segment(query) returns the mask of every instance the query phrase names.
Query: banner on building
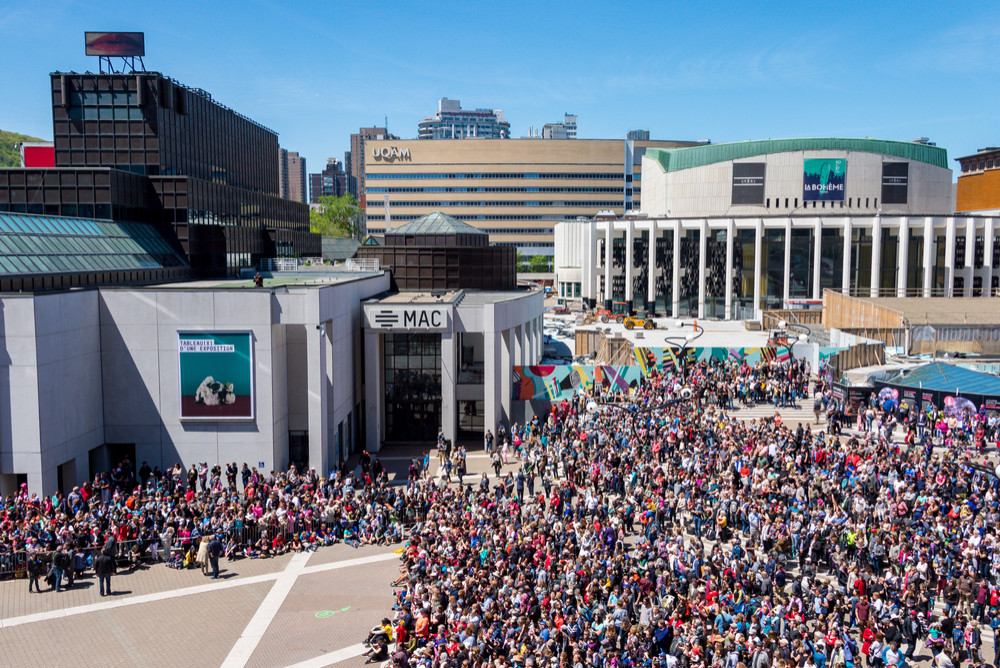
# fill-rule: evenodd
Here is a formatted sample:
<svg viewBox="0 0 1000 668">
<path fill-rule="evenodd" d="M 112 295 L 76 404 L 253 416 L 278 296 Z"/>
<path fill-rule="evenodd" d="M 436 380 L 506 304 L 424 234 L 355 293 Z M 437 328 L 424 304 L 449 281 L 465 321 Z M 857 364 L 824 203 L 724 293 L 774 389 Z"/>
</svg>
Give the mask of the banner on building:
<svg viewBox="0 0 1000 668">
<path fill-rule="evenodd" d="M 731 200 L 733 205 L 742 204 L 764 204 L 765 180 L 765 163 L 733 163 L 732 188 Z"/>
<path fill-rule="evenodd" d="M 820 159 L 805 159 L 803 170 L 803 201 L 841 201 L 845 200 L 846 184 L 846 173 L 847 163 L 846 159 L 837 159 L 824 158 Z"/>
<path fill-rule="evenodd" d="M 981 409 L 990 412 L 1000 412 L 1000 397 L 996 396 L 961 392 L 948 392 L 884 383 L 876 380 L 874 387 L 879 393 L 880 400 L 890 398 L 895 401 L 897 405 L 906 404 L 911 407 L 916 407 L 920 410 L 925 410 L 931 406 L 943 410 L 946 416 L 960 418 L 966 413 L 975 414 Z"/>
<path fill-rule="evenodd" d="M 253 339 L 251 332 L 178 332 L 179 398 L 180 420 L 224 421 L 229 420 L 253 420 L 255 403 L 253 371 Z"/>
<path fill-rule="evenodd" d="M 885 204 L 906 204 L 908 193 L 908 162 L 887 162 L 882 165 L 881 201 Z"/>
<path fill-rule="evenodd" d="M 564 365 L 513 366 L 513 399 L 533 401 L 558 401 L 571 399 L 581 390 L 590 395 L 599 395 L 611 392 L 627 393 L 641 385 L 643 378 L 643 371 L 635 366 Z"/>
</svg>

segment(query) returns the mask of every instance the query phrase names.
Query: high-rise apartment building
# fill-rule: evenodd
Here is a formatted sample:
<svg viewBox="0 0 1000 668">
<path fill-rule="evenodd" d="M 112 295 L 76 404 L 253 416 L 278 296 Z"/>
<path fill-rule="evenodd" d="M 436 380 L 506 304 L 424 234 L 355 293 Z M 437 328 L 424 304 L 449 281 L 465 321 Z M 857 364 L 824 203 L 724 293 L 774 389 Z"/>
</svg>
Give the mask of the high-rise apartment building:
<svg viewBox="0 0 1000 668">
<path fill-rule="evenodd" d="M 561 123 L 548 123 L 543 126 L 542 131 L 542 139 L 577 139 L 577 129 L 578 115 L 566 113 Z"/>
<path fill-rule="evenodd" d="M 328 158 L 325 169 L 320 174 L 309 174 L 310 203 L 318 203 L 321 197 L 330 196 L 339 197 L 347 193 L 347 176 L 340 161 L 335 158 Z"/>
<path fill-rule="evenodd" d="M 306 160 L 296 152 L 279 149 L 279 174 L 281 186 L 280 196 L 284 199 L 307 203 L 306 194 Z"/>
<path fill-rule="evenodd" d="M 356 133 L 351 134 L 350 160 L 344 163 L 349 165 L 347 169 L 348 179 L 348 189 L 363 208 L 365 204 L 365 143 L 369 140 L 397 140 L 397 136 L 389 134 L 386 127 L 363 127 Z"/>
<path fill-rule="evenodd" d="M 505 121 L 502 110 L 485 109 L 465 110 L 461 108 L 460 101 L 443 98 L 439 100 L 438 110 L 433 116 L 429 116 L 418 123 L 418 139 L 464 139 L 468 138 L 491 139 L 507 139 L 510 135 L 510 123 Z"/>
</svg>

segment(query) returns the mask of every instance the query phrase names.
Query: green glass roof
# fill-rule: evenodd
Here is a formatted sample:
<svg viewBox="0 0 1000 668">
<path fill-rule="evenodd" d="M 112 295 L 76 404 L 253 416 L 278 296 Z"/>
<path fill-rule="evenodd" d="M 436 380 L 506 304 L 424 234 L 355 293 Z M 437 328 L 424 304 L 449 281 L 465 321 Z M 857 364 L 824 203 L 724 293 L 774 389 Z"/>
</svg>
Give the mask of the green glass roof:
<svg viewBox="0 0 1000 668">
<path fill-rule="evenodd" d="M 678 171 L 702 166 L 774 153 L 823 150 L 864 152 L 888 155 L 921 162 L 948 169 L 947 152 L 944 148 L 920 143 L 873 139 L 835 138 L 797 138 L 793 139 L 775 139 L 703 145 L 684 148 L 646 148 L 645 156 L 657 161 L 664 172 Z"/>
<path fill-rule="evenodd" d="M 422 217 L 387 231 L 386 234 L 403 234 L 407 235 L 422 234 L 487 234 L 479 229 L 439 211 L 435 211 Z"/>
<path fill-rule="evenodd" d="M 57 217 L 16 213 L 0 213 L 0 275 L 106 271 L 120 269 L 141 269 L 185 266 L 184 260 L 156 231 L 151 225 L 136 223 L 89 219 Z"/>
</svg>

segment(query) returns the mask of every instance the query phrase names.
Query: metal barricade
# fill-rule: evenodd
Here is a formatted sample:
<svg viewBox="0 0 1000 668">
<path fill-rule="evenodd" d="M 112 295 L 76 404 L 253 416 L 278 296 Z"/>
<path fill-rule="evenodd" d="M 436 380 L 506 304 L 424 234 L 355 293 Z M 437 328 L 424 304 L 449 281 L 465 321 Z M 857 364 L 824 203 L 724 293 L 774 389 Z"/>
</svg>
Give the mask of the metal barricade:
<svg viewBox="0 0 1000 668">
<path fill-rule="evenodd" d="M 23 550 L 18 552 L 8 552 L 0 553 L 0 579 L 25 578 L 28 559 L 28 553 Z"/>
</svg>

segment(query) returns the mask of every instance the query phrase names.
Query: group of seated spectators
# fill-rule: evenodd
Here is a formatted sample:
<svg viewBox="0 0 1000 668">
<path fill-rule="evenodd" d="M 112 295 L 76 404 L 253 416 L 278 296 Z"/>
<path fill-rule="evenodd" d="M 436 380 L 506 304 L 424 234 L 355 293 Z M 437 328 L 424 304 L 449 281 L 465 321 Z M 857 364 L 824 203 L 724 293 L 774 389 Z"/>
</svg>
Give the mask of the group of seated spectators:
<svg viewBox="0 0 1000 668">
<path fill-rule="evenodd" d="M 773 417 L 741 421 L 728 412 L 730 395 L 751 401 L 773 400 L 774 388 L 808 388 L 806 364 L 794 361 L 761 363 L 750 370 L 742 363 L 697 363 L 656 375 L 624 396 L 575 397 L 525 425 L 499 426 L 492 449 L 506 449 L 517 470 L 487 475 L 463 486 L 429 474 L 411 476 L 402 496 L 417 511 L 396 582 L 396 619 L 383 625 L 388 642 L 377 648 L 393 666 L 519 666 L 723 668 L 897 668 L 919 656 L 940 668 L 986 665 L 982 650 L 984 629 L 1000 627 L 1000 545 L 997 477 L 960 450 L 914 446 L 878 428 L 830 435 L 821 424 L 785 422 L 778 410 Z M 898 419 L 897 408 L 875 404 L 873 424 Z M 819 385 L 819 399 L 829 399 L 830 388 Z"/>
<path fill-rule="evenodd" d="M 31 562 L 47 564 L 50 570 L 59 553 L 65 552 L 75 575 L 92 567 L 94 557 L 110 543 L 115 544 L 114 559 L 132 568 L 160 560 L 177 567 L 196 566 L 201 538 L 219 535 L 227 558 L 265 558 L 291 551 L 304 551 L 342 541 L 356 547 L 362 544 L 389 544 L 400 541 L 407 511 L 404 498 L 388 482 L 388 477 L 380 461 L 365 454 L 359 468 L 350 472 L 345 465 L 322 479 L 315 470 L 300 472 L 294 466 L 280 474 L 260 472 L 244 464 L 241 471 L 234 462 L 224 467 L 192 466 L 186 472 L 180 464 L 164 472 L 144 464 L 136 472 L 127 458 L 108 474 L 104 474 L 64 495 L 56 493 L 50 496 L 29 495 L 24 484 L 17 494 L 3 499 L 0 509 L 0 570 L 7 578 L 26 572 Z"/>
</svg>

